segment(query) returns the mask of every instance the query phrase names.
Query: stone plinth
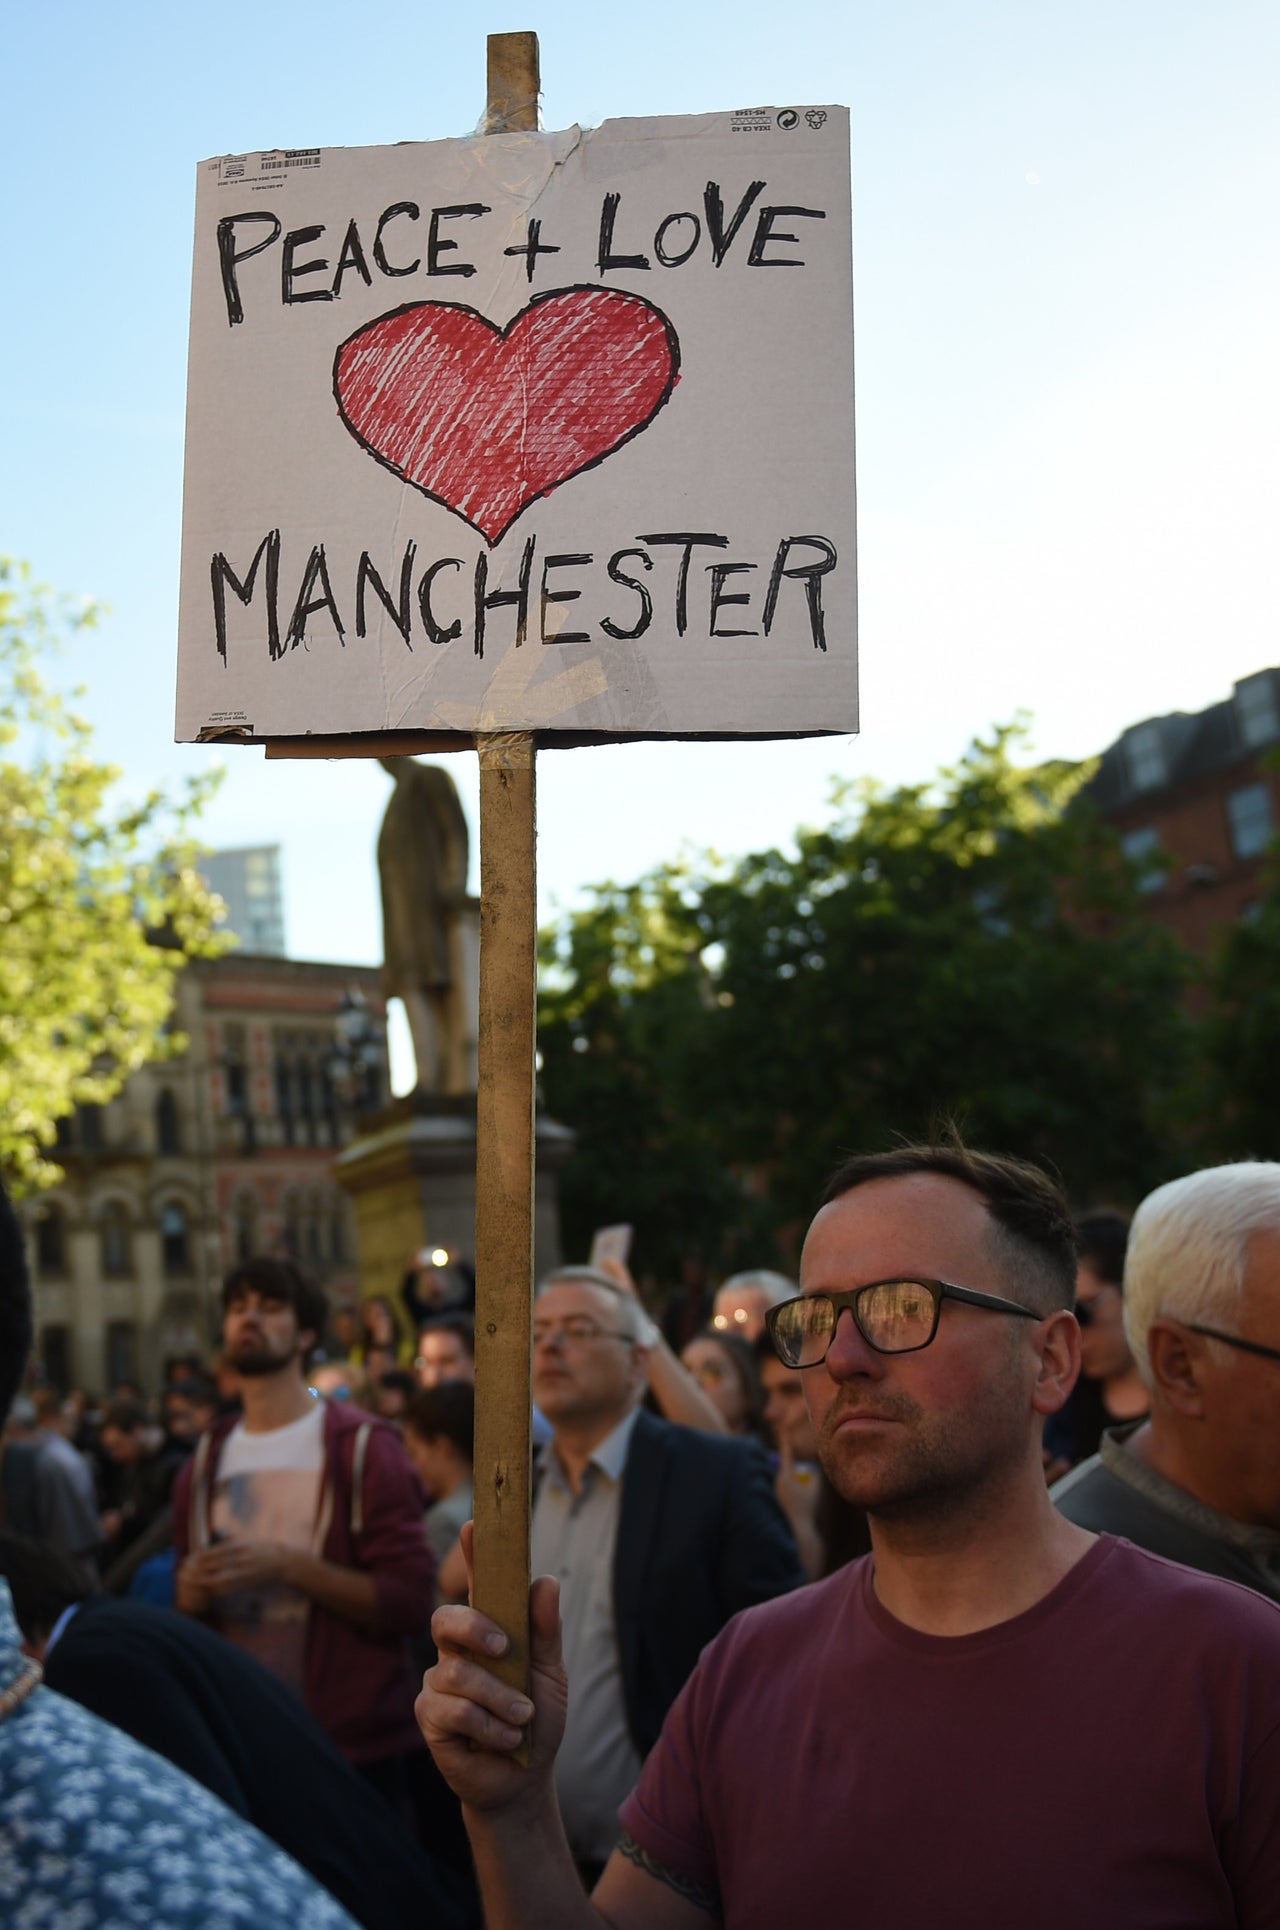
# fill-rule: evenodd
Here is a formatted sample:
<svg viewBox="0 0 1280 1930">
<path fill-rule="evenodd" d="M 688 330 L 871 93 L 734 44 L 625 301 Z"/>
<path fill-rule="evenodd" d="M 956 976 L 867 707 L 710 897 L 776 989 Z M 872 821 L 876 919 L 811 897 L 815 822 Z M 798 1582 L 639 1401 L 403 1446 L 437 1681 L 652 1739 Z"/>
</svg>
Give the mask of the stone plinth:
<svg viewBox="0 0 1280 1930">
<path fill-rule="evenodd" d="M 335 1161 L 334 1176 L 353 1199 L 357 1225 L 361 1293 L 387 1295 L 399 1311 L 401 1283 L 412 1253 L 424 1245 L 445 1247 L 474 1264 L 475 1238 L 476 1104 L 474 1094 L 468 1098 L 415 1094 L 386 1109 Z M 536 1123 L 535 1279 L 561 1262 L 557 1177 L 575 1142 L 575 1134 L 543 1115 Z"/>
</svg>

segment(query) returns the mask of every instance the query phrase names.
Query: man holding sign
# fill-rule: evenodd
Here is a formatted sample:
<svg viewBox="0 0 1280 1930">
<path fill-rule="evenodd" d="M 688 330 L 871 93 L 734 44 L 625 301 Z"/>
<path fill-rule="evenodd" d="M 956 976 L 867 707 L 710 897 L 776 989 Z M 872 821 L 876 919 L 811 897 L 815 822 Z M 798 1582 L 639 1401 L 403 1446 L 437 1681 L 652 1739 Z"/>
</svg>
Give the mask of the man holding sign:
<svg viewBox="0 0 1280 1930">
<path fill-rule="evenodd" d="M 213 158 L 199 168 L 191 313 L 177 715 L 179 741 L 268 742 L 273 755 L 403 755 L 474 746 L 479 755 L 482 883 L 477 1098 L 477 1507 L 480 1598 L 522 1621 L 528 1575 L 528 1339 L 534 1122 L 535 750 L 614 738 L 770 737 L 855 730 L 857 634 L 849 114 L 841 106 L 779 106 L 538 131 L 536 37 L 491 35 L 484 135 L 365 149 L 288 148 Z M 506 1667 L 523 1680 L 520 1642 Z"/>
<path fill-rule="evenodd" d="M 1043 1419 L 1063 1404 L 1079 1369 L 1073 1242 L 1065 1199 L 1038 1169 L 947 1144 L 856 1158 L 837 1176 L 805 1242 L 799 1297 L 772 1310 L 769 1328 L 780 1355 L 802 1373 L 825 1469 L 843 1495 L 869 1512 L 875 1552 L 819 1584 L 741 1614 L 703 1654 L 621 1814 L 625 1836 L 589 1901 L 578 1892 L 555 1806 L 551 1773 L 567 1707 L 555 1581 L 542 1577 L 532 1588 L 533 1707 L 484 1668 L 507 1639 L 487 1618 L 461 1607 L 439 1611 L 434 1626 L 442 1658 L 426 1677 L 416 1712 L 439 1765 L 463 1800 L 492 1930 L 696 1930 L 718 1920 L 741 1930 L 843 1922 L 917 1930 L 942 1922 L 1042 1930 L 1235 1930 L 1275 1924 L 1280 1885 L 1280 1610 L 1261 1598 L 1073 1527 L 1050 1504 L 1040 1463 Z M 1067 1829 L 1055 1811 L 1056 1788 L 1090 1789 L 1086 1825 Z M 532 1713 L 534 1757 L 527 1771 L 509 1760 Z"/>
</svg>

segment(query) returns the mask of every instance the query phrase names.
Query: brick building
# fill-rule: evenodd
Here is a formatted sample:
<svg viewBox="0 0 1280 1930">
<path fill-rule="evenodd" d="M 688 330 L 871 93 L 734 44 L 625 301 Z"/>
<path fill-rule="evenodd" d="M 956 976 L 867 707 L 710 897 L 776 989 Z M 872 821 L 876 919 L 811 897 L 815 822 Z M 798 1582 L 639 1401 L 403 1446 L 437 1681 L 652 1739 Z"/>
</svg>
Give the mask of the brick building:
<svg viewBox="0 0 1280 1930">
<path fill-rule="evenodd" d="M 1101 755 L 1100 768 L 1084 793 L 1118 832 L 1129 856 L 1151 863 L 1143 884 L 1151 915 L 1170 928 L 1190 950 L 1204 955 L 1218 932 L 1246 915 L 1260 894 L 1262 858 L 1280 822 L 1280 771 L 1275 753 L 1280 745 L 1280 668 L 1270 668 L 1236 682 L 1230 697 L 1197 714 L 1175 713 L 1133 724 Z"/>
<path fill-rule="evenodd" d="M 349 1199 L 333 1180 L 333 1157 L 357 1135 L 356 1114 L 383 1104 L 389 1095 L 383 1005 L 376 968 L 302 962 L 279 957 L 236 953 L 190 964 L 179 977 L 174 1026 L 190 1039 L 184 1055 L 142 1068 L 108 1106 L 82 1109 L 64 1123 L 57 1152 L 66 1179 L 27 1208 L 39 1355 L 51 1383 L 104 1389 L 126 1379 L 157 1387 L 165 1359 L 185 1352 L 207 1353 L 218 1330 L 217 1296 L 221 1275 L 234 1259 L 265 1250 L 292 1254 L 337 1297 L 356 1297 L 355 1224 Z M 373 1046 L 355 1087 L 336 1058 L 335 1020 L 353 990 L 364 996 L 375 1029 Z"/>
</svg>

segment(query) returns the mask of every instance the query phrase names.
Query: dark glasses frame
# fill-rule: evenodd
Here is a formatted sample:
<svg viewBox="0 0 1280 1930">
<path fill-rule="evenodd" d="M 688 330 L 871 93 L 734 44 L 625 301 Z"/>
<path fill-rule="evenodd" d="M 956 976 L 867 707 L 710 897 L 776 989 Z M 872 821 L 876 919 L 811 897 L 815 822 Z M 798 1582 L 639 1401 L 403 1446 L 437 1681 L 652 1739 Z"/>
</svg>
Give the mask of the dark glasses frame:
<svg viewBox="0 0 1280 1930">
<path fill-rule="evenodd" d="M 1120 1289 L 1115 1283 L 1107 1282 L 1099 1293 L 1087 1300 L 1077 1299 L 1072 1308 L 1075 1317 L 1082 1330 L 1094 1324 L 1098 1317 L 1098 1309 L 1105 1301 L 1108 1294 L 1120 1297 Z"/>
<path fill-rule="evenodd" d="M 938 1330 L 942 1302 L 947 1299 L 989 1310 L 1013 1314 L 1039 1321 L 1046 1317 L 1041 1313 L 1001 1297 L 963 1288 L 944 1281 L 906 1276 L 898 1276 L 842 1292 L 803 1295 L 783 1302 L 766 1312 L 765 1321 L 774 1350 L 786 1365 L 800 1372 L 823 1363 L 836 1333 L 840 1316 L 846 1310 L 850 1312 L 861 1336 L 872 1350 L 883 1355 L 896 1355 L 919 1351 L 931 1344 Z M 886 1347 L 877 1343 L 867 1331 L 860 1313 L 861 1301 L 882 1287 L 909 1285 L 925 1289 L 933 1301 L 933 1317 L 928 1337 L 907 1347 Z M 779 1337 L 778 1325 L 790 1307 L 826 1301 L 834 1311 L 826 1348 L 817 1359 L 803 1363 L 793 1358 Z"/>
<path fill-rule="evenodd" d="M 1182 1323 L 1192 1332 L 1217 1340 L 1243 1351 L 1265 1358 L 1280 1361 L 1280 1349 L 1270 1347 L 1235 1336 L 1205 1325 L 1194 1323 Z"/>
</svg>

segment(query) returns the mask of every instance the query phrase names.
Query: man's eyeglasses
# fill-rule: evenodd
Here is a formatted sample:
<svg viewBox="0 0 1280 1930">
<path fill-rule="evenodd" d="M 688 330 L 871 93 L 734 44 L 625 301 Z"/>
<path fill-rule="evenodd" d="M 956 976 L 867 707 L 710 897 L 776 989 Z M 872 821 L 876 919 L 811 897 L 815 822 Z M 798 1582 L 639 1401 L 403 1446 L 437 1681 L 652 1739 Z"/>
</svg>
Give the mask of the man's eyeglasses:
<svg viewBox="0 0 1280 1930">
<path fill-rule="evenodd" d="M 534 1322 L 532 1326 L 532 1344 L 536 1346 L 555 1340 L 562 1340 L 574 1343 L 586 1343 L 605 1338 L 620 1340 L 630 1345 L 637 1344 L 634 1336 L 617 1330 L 606 1330 L 586 1316 L 571 1316 L 557 1323 Z"/>
<path fill-rule="evenodd" d="M 792 1369 L 818 1366 L 826 1357 L 841 1314 L 848 1309 L 863 1339 L 874 1351 L 885 1354 L 907 1353 L 928 1347 L 937 1332 L 942 1302 L 948 1300 L 1038 1320 L 1044 1316 L 1015 1302 L 934 1280 L 897 1279 L 873 1283 L 842 1293 L 809 1295 L 783 1302 L 766 1313 L 766 1325 L 778 1357 Z"/>
<path fill-rule="evenodd" d="M 1244 1351 L 1266 1358 L 1280 1361 L 1280 1349 L 1270 1347 L 1229 1334 L 1208 1326 L 1192 1323 L 1184 1323 L 1188 1330 Z"/>
</svg>

